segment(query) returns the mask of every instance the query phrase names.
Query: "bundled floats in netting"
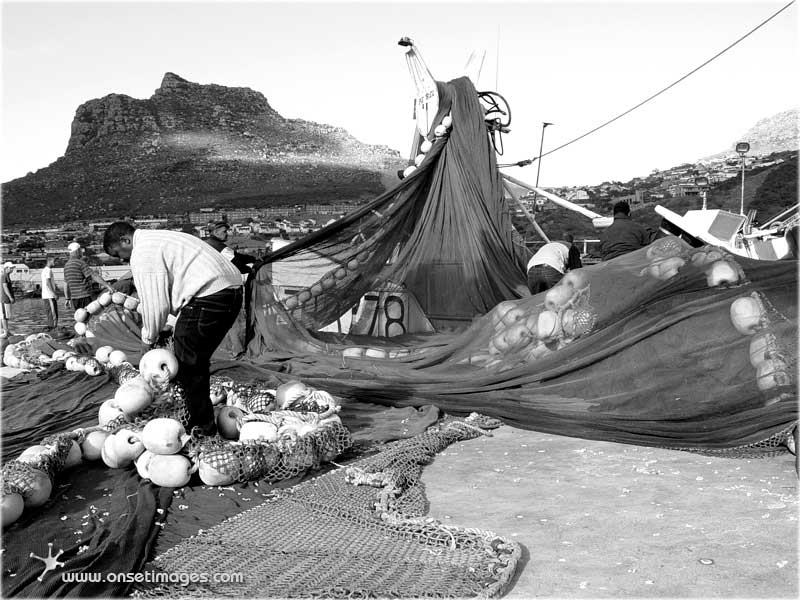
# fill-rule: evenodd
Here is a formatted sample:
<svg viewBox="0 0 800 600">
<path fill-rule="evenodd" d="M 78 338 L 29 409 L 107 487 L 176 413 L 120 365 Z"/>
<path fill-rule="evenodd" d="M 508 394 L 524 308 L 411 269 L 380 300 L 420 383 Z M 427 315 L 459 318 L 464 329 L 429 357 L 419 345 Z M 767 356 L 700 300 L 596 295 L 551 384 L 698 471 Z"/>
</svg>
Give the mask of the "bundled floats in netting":
<svg viewBox="0 0 800 600">
<path fill-rule="evenodd" d="M 2 465 L 2 524 L 7 526 L 18 520 L 24 510 L 43 505 L 51 496 L 55 475 L 85 460 L 101 460 L 110 468 L 126 468 L 134 464 L 140 476 L 164 487 L 181 487 L 187 484 L 195 472 L 205 485 L 222 485 L 253 480 L 278 481 L 299 475 L 333 459 L 352 445 L 351 435 L 338 416 L 339 404 L 330 394 L 295 381 L 270 389 L 255 385 L 236 384 L 231 378 L 213 377 L 212 389 L 220 437 L 186 433 L 188 415 L 184 393 L 179 384 L 169 382 L 177 371 L 177 361 L 169 351 L 157 348 L 143 355 L 137 370 L 128 361 L 116 366 L 107 361 L 102 367 L 119 385 L 113 397 L 104 401 L 98 411 L 98 425 L 49 436 Z"/>
<path fill-rule="evenodd" d="M 168 576 L 184 572 L 240 572 L 246 565 L 248 574 L 240 581 L 175 584 L 136 584 L 133 597 L 190 597 L 199 596 L 305 598 L 350 598 L 354 597 L 435 598 L 496 597 L 504 592 L 512 579 L 522 555 L 521 546 L 514 541 L 486 530 L 448 525 L 426 516 L 427 504 L 421 479 L 422 467 L 450 444 L 486 435 L 501 422 L 474 413 L 465 419 L 449 419 L 411 438 L 386 444 L 380 451 L 278 493 L 276 497 L 186 539 L 161 554 L 145 566 L 145 570 L 164 577 L 152 577 L 151 581 L 176 581 Z"/>
</svg>

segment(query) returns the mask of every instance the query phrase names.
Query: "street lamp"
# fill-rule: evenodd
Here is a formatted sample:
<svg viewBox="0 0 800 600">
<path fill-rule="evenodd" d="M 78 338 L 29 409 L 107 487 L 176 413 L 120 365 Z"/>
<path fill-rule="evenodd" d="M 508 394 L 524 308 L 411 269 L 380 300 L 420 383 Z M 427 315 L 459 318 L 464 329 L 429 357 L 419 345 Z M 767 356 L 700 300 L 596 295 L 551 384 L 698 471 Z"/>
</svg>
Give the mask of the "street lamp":
<svg viewBox="0 0 800 600">
<path fill-rule="evenodd" d="M 537 161 L 537 173 L 535 187 L 538 188 L 542 154 L 543 146 L 543 140 L 546 127 L 554 124 L 549 122 L 543 122 L 542 127 L 541 137 L 540 144 L 540 150 L 539 155 Z M 538 193 L 534 191 L 534 203 Z"/>
<path fill-rule="evenodd" d="M 709 185 L 709 181 L 708 177 L 704 176 L 696 177 L 694 181 L 696 186 L 702 190 L 702 199 L 703 201 L 702 206 L 702 210 L 707 210 L 707 189 Z"/>
<path fill-rule="evenodd" d="M 744 215 L 744 188 L 745 166 L 745 156 L 750 149 L 750 144 L 746 142 L 740 142 L 736 144 L 735 151 L 740 154 L 741 158 L 741 166 L 742 170 L 741 179 L 741 194 L 740 211 L 740 215 Z"/>
</svg>

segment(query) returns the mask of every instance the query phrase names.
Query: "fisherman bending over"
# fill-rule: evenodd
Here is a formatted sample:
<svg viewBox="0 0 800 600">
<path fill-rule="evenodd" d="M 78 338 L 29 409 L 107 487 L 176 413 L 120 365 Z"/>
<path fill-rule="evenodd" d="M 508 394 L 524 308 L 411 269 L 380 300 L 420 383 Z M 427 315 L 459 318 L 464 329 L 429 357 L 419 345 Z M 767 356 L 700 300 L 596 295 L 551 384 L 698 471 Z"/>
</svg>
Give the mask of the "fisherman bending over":
<svg viewBox="0 0 800 600">
<path fill-rule="evenodd" d="M 217 431 L 210 397 L 209 374 L 211 357 L 238 315 L 242 302 L 242 278 L 238 269 L 228 260 L 206 243 L 193 235 L 180 232 L 161 230 L 136 230 L 129 222 L 116 222 L 109 226 L 104 235 L 104 250 L 110 255 L 129 261 L 134 282 L 140 300 L 142 353 L 154 347 L 170 313 L 179 315 L 173 330 L 174 352 L 179 364 L 176 380 L 184 388 L 189 416 L 189 428 L 198 427 L 201 434 L 212 435 Z"/>
<path fill-rule="evenodd" d="M 547 290 L 556 285 L 566 272 L 569 258 L 569 246 L 563 242 L 550 242 L 543 245 L 533 256 L 529 261 L 527 267 L 528 286 L 531 294 L 536 294 Z"/>
</svg>

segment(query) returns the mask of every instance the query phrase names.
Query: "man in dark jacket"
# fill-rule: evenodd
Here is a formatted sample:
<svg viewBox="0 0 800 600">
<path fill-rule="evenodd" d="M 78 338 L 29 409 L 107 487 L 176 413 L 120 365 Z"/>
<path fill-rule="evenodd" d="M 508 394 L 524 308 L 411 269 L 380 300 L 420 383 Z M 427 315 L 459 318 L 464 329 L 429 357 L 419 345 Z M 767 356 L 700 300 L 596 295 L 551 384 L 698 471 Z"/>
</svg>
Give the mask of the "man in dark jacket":
<svg viewBox="0 0 800 600">
<path fill-rule="evenodd" d="M 248 274 L 251 270 L 249 265 L 258 261 L 257 257 L 241 253 L 227 246 L 227 242 L 229 229 L 229 225 L 227 221 L 219 221 L 208 225 L 209 236 L 205 241 L 220 252 L 238 268 L 241 273 Z"/>
<path fill-rule="evenodd" d="M 613 223 L 600 235 L 600 242 L 601 260 L 606 261 L 648 245 L 655 239 L 656 232 L 630 219 L 630 206 L 625 202 L 616 202 L 613 207 Z"/>
</svg>

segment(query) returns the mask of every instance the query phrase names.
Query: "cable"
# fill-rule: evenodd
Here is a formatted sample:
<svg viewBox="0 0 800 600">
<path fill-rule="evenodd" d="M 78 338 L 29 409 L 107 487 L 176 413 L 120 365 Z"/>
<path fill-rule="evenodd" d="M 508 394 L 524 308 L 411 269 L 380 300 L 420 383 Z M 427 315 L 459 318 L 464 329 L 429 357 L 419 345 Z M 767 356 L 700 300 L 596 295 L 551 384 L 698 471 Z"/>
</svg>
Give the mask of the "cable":
<svg viewBox="0 0 800 600">
<path fill-rule="evenodd" d="M 510 166 L 525 166 L 531 164 L 539 158 L 549 155 L 573 143 L 582 139 L 608 125 L 637 109 L 673 87 L 704 67 L 723 54 L 741 42 L 781 13 L 796 2 L 793 0 L 755 27 L 721 51 L 688 73 L 661 90 L 622 113 L 589 131 L 539 156 L 513 163 L 504 165 L 498 165 L 499 167 Z"/>
</svg>

